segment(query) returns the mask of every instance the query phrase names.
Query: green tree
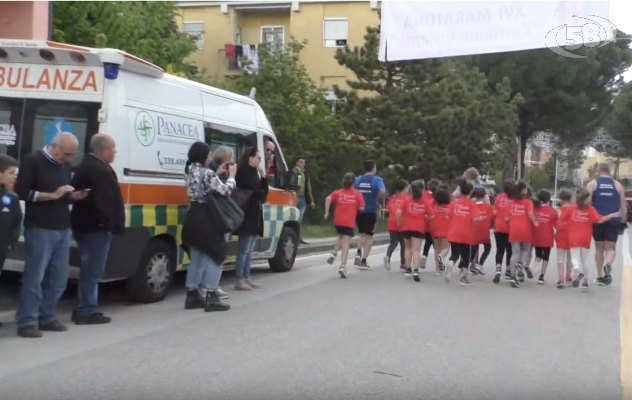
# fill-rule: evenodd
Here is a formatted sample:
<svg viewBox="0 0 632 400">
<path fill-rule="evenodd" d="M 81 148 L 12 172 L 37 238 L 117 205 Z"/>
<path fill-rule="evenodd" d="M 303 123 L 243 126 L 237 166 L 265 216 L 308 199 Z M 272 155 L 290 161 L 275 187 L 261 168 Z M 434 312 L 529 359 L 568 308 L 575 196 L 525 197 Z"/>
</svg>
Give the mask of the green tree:
<svg viewBox="0 0 632 400">
<path fill-rule="evenodd" d="M 232 90 L 241 93 L 248 93 L 252 87 L 256 88 L 256 99 L 265 112 L 283 149 L 284 155 L 289 166 L 293 167 L 296 157 L 306 157 L 312 180 L 312 186 L 318 207 L 322 207 L 324 198 L 334 189 L 339 187 L 343 174 L 348 171 L 350 157 L 346 143 L 341 138 L 339 121 L 332 115 L 331 105 L 327 104 L 323 88 L 311 79 L 305 67 L 299 60 L 300 53 L 306 45 L 306 41 L 301 42 L 293 40 L 282 48 L 262 44 L 259 48 L 259 66 L 256 72 L 248 72 L 249 67 L 231 83 Z M 308 213 L 305 218 L 318 218 L 322 213 Z"/>
<path fill-rule="evenodd" d="M 487 91 L 488 81 L 476 68 L 469 68 L 463 61 L 447 60 L 429 60 L 409 62 L 383 63 L 378 61 L 379 27 L 368 27 L 363 47 L 339 49 L 335 56 L 338 63 L 350 69 L 356 76 L 355 80 L 348 81 L 351 91 L 333 88 L 341 101 L 337 112 L 346 140 L 358 149 L 358 153 L 378 160 L 381 165 L 393 166 L 396 173 L 409 179 L 436 177 L 451 180 L 469 167 L 476 166 L 484 172 L 492 172 L 497 164 L 504 164 L 503 154 L 509 146 L 518 123 L 516 109 L 519 98 L 512 97 L 508 79 L 498 83 L 492 91 Z"/>
<path fill-rule="evenodd" d="M 614 157 L 618 157 L 632 158 L 632 82 L 627 82 L 614 99 L 612 110 L 607 119 L 605 125 L 605 130 L 611 137 L 619 142 L 619 146 L 615 154 L 609 154 Z"/>
<path fill-rule="evenodd" d="M 551 178 L 547 171 L 543 168 L 538 167 L 534 168 L 528 168 L 525 175 L 527 176 L 530 184 L 536 195 L 539 190 L 548 188 L 551 180 Z"/>
<path fill-rule="evenodd" d="M 610 108 L 613 95 L 621 88 L 624 82 L 621 74 L 632 65 L 632 51 L 629 47 L 629 36 L 619 31 L 617 41 L 600 48 L 588 48 L 584 47 L 574 52 L 589 56 L 583 59 L 565 58 L 545 49 L 482 55 L 469 58 L 472 64 L 480 68 L 487 76 L 492 87 L 507 78 L 511 81 L 512 94 L 520 93 L 525 100 L 519 107 L 520 122 L 516 133 L 521 142 L 522 155 L 518 158 L 523 161 L 527 140 L 537 132 L 549 132 L 559 135 L 563 142 L 571 142 L 580 149 L 596 132 L 601 125 Z M 511 175 L 517 156 L 514 151 L 513 160 L 505 169 L 505 175 Z"/>
<path fill-rule="evenodd" d="M 55 1 L 53 5 L 53 39 L 61 42 L 90 47 L 102 48 L 106 47 L 119 49 L 148 61 L 165 69 L 169 66 L 173 72 L 183 72 L 189 76 L 194 75 L 194 68 L 183 60 L 196 50 L 196 38 L 180 32 L 176 24 L 177 2 L 125 1 L 100 2 L 94 1 Z"/>
</svg>

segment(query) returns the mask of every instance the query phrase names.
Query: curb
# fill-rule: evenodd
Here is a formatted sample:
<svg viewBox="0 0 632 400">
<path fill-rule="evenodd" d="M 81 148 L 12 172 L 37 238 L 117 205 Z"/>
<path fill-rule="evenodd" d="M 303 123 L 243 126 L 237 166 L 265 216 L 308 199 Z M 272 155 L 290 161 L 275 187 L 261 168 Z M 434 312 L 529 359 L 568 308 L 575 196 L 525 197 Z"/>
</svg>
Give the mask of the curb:
<svg viewBox="0 0 632 400">
<path fill-rule="evenodd" d="M 335 244 L 328 244 L 306 245 L 308 246 L 298 248 L 297 255 L 306 255 L 318 253 L 328 252 L 332 251 Z M 381 236 L 375 236 L 374 239 L 374 246 L 377 246 L 389 244 L 390 240 L 389 236 L 385 237 Z"/>
</svg>

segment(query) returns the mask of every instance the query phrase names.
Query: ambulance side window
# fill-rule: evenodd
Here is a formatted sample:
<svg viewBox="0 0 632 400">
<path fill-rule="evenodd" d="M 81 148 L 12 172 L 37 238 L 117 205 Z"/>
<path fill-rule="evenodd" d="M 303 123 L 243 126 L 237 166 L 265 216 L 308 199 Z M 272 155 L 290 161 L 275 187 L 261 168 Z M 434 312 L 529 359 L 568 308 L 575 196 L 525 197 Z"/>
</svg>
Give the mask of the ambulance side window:
<svg viewBox="0 0 632 400">
<path fill-rule="evenodd" d="M 75 135 L 80 143 L 77 155 L 71 162 L 72 166 L 77 166 L 89 151 L 89 139 L 98 129 L 97 115 L 100 104 L 94 103 L 42 100 L 27 99 L 24 113 L 20 151 L 20 158 L 51 143 L 56 134 L 60 132 L 69 132 Z"/>
<path fill-rule="evenodd" d="M 7 154 L 17 159 L 19 156 L 19 142 L 20 138 L 22 117 L 24 102 L 22 99 L 0 98 L 0 154 Z"/>
<path fill-rule="evenodd" d="M 280 148 L 277 141 L 268 136 L 264 136 L 264 149 L 266 141 L 272 141 L 275 145 L 274 158 L 274 162 L 272 167 L 268 167 L 268 177 L 267 175 L 268 184 L 276 188 L 283 189 L 285 188 L 285 182 L 287 173 L 287 169 L 283 161 L 283 157 L 281 153 Z"/>
<path fill-rule="evenodd" d="M 213 123 L 205 123 L 205 142 L 211 147 L 211 151 L 214 152 L 221 146 L 231 147 L 235 155 L 235 161 L 238 162 L 246 147 L 256 145 L 256 134 L 242 129 L 227 126 Z"/>
</svg>

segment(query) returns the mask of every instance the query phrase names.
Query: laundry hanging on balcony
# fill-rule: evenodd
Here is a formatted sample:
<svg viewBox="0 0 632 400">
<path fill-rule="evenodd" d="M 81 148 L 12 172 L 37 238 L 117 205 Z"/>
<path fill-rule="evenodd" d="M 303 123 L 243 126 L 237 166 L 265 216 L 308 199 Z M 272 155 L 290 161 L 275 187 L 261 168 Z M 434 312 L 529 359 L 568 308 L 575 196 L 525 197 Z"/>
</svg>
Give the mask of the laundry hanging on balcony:
<svg viewBox="0 0 632 400">
<path fill-rule="evenodd" d="M 228 61 L 228 69 L 238 69 L 243 67 L 242 62 L 242 57 L 246 57 L 250 63 L 248 67 L 251 70 L 257 70 L 259 67 L 259 61 L 258 48 L 256 44 L 248 45 L 241 45 L 225 44 L 225 56 Z"/>
<path fill-rule="evenodd" d="M 259 68 L 259 60 L 258 49 L 257 45 L 252 44 L 243 46 L 243 51 L 244 55 L 249 61 L 250 62 L 249 69 L 256 70 Z"/>
</svg>

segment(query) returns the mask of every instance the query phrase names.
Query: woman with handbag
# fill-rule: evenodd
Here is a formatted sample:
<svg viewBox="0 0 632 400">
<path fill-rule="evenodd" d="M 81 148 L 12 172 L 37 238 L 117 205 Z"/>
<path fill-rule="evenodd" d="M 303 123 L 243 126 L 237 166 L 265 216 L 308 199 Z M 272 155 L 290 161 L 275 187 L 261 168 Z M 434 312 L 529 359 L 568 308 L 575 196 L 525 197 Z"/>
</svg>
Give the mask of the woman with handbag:
<svg viewBox="0 0 632 400">
<path fill-rule="evenodd" d="M 254 283 L 250 278 L 251 255 L 254 250 L 257 238 L 263 236 L 263 217 L 262 204 L 267 201 L 268 187 L 267 179 L 262 178 L 263 172 L 261 161 L 261 156 L 257 148 L 250 148 L 243 155 L 240 160 L 236 175 L 237 191 L 233 192 L 233 198 L 238 197 L 237 203 L 242 205 L 244 212 L 244 222 L 235 233 L 238 237 L 238 251 L 236 263 L 236 275 L 237 281 L 235 286 L 236 290 L 248 291 L 260 288 L 258 284 Z"/>
<path fill-rule="evenodd" d="M 236 166 L 227 164 L 220 166 L 216 172 L 208 168 L 211 160 L 210 146 L 203 142 L 195 142 L 190 148 L 188 154 L 188 160 L 185 168 L 187 193 L 191 203 L 184 222 L 182 234 L 182 245 L 188 252 L 190 256 L 186 280 L 187 297 L 185 303 L 185 309 L 203 309 L 207 312 L 229 310 L 230 306 L 221 301 L 218 291 L 222 273 L 221 266 L 225 258 L 226 231 L 218 219 L 217 197 L 224 197 L 227 201 L 236 185 L 234 178 L 236 173 Z M 217 175 L 222 173 L 228 173 L 229 177 L 224 184 Z M 205 298 L 200 294 L 201 290 L 205 290 Z"/>
</svg>

